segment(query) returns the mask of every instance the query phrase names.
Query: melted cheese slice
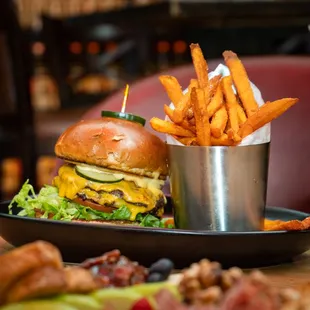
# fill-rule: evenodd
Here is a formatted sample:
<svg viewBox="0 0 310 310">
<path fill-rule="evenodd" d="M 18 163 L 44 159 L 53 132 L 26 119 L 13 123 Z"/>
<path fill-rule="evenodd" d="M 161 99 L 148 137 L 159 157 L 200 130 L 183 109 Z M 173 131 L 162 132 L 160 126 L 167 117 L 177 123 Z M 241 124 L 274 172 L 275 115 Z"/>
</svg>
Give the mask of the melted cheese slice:
<svg viewBox="0 0 310 310">
<path fill-rule="evenodd" d="M 107 204 L 112 204 L 114 199 L 116 209 L 124 205 L 131 211 L 131 220 L 134 221 L 138 213 L 145 213 L 151 211 L 156 205 L 157 200 L 163 195 L 162 191 L 155 186 L 150 186 L 150 184 L 146 187 L 137 187 L 135 182 L 122 180 L 122 181 L 115 183 L 101 183 L 90 181 L 77 175 L 73 166 L 71 165 L 63 165 L 59 170 L 58 175 L 54 178 L 53 183 L 59 190 L 59 195 L 62 197 L 66 197 L 72 200 L 77 197 L 77 193 L 84 193 L 89 198 L 102 205 Z M 111 194 L 108 194 L 115 190 L 119 190 L 123 192 L 123 197 L 119 198 Z M 138 206 L 133 204 L 137 202 L 146 206 Z"/>
</svg>

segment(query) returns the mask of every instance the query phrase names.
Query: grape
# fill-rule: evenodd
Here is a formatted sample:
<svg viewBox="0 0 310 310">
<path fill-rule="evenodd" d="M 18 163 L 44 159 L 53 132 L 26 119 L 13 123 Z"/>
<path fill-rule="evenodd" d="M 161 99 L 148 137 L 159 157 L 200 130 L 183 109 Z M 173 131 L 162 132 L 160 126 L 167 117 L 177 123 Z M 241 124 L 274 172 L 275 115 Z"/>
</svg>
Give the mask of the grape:
<svg viewBox="0 0 310 310">
<path fill-rule="evenodd" d="M 150 274 L 155 273 L 159 273 L 163 275 L 166 280 L 168 276 L 169 276 L 174 267 L 174 265 L 172 261 L 166 258 L 164 258 L 159 260 L 150 266 L 149 271 Z"/>
<path fill-rule="evenodd" d="M 166 280 L 166 276 L 165 278 L 161 273 L 153 272 L 154 273 L 150 273 L 147 279 L 147 281 L 148 283 L 161 282 L 165 280 Z"/>
</svg>

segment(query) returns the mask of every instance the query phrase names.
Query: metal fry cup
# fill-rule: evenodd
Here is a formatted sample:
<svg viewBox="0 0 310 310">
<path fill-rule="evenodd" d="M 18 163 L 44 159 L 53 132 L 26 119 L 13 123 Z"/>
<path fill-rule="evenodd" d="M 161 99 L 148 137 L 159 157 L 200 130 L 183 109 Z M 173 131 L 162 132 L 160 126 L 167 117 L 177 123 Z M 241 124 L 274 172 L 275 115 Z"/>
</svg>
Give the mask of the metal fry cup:
<svg viewBox="0 0 310 310">
<path fill-rule="evenodd" d="M 171 195 L 174 207 L 174 218 L 176 227 L 182 229 L 237 232 L 254 231 L 261 230 L 263 222 L 266 201 L 269 158 L 269 143 L 253 145 L 232 147 L 211 146 L 211 147 L 168 145 Z"/>
</svg>

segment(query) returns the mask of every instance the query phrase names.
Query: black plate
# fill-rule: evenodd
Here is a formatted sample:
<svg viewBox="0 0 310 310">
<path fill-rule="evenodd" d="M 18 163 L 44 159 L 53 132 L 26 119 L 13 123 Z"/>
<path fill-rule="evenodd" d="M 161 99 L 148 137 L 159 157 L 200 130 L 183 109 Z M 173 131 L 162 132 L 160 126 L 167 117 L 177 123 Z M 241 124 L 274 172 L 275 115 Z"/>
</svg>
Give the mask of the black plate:
<svg viewBox="0 0 310 310">
<path fill-rule="evenodd" d="M 0 235 L 7 241 L 16 247 L 39 239 L 51 242 L 61 250 L 64 261 L 76 263 L 90 257 L 98 256 L 107 251 L 117 248 L 126 256 L 147 266 L 161 257 L 168 257 L 174 261 L 177 269 L 183 268 L 203 258 L 207 258 L 221 262 L 226 267 L 236 265 L 244 268 L 251 267 L 259 267 L 288 262 L 298 255 L 310 249 L 310 231 L 290 232 L 279 231 L 273 232 L 219 233 L 215 232 L 193 231 L 166 229 L 158 229 L 110 225 L 74 223 L 41 219 L 26 218 L 8 214 L 8 203 L 0 203 Z M 266 207 L 266 218 L 273 219 L 289 220 L 296 219 L 303 220 L 308 214 L 292 210 L 275 207 Z"/>
</svg>

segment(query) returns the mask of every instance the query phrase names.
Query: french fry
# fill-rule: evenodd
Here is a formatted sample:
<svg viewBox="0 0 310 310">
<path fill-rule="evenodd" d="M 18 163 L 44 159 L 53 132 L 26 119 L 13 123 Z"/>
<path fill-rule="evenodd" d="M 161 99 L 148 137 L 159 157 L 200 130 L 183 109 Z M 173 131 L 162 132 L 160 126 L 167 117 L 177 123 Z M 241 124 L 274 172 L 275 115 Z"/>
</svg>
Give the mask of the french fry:
<svg viewBox="0 0 310 310">
<path fill-rule="evenodd" d="M 169 118 L 172 122 L 175 122 L 174 117 L 174 110 L 172 110 L 169 106 L 165 104 L 164 107 L 164 111 L 165 113 Z"/>
<path fill-rule="evenodd" d="M 277 118 L 294 105 L 298 102 L 298 98 L 285 98 L 271 102 L 267 102 L 261 107 L 259 109 L 256 113 L 249 117 L 245 123 L 241 127 L 238 133 L 241 138 L 244 138 L 273 120 Z"/>
<path fill-rule="evenodd" d="M 176 107 L 174 111 L 175 117 L 175 121 L 177 124 L 182 122 L 186 117 L 186 113 L 187 111 L 190 107 L 191 106 L 190 95 L 192 88 L 197 87 L 198 87 L 198 82 L 196 79 L 192 79 L 188 88 L 188 92 L 184 94 L 180 101 Z"/>
<path fill-rule="evenodd" d="M 168 134 L 173 135 L 184 137 L 194 137 L 194 133 L 189 130 L 182 128 L 182 127 L 170 122 L 159 119 L 159 118 L 154 117 L 150 120 L 150 124 L 153 129 L 159 132 Z"/>
<path fill-rule="evenodd" d="M 211 79 L 210 84 L 212 83 L 214 85 L 210 85 L 211 89 L 209 93 L 205 91 L 205 95 L 212 98 L 209 104 L 208 105 L 208 114 L 210 118 L 213 116 L 216 111 L 220 109 L 220 108 L 223 104 L 223 97 L 222 90 L 218 87 L 220 80 L 222 76 L 221 75 L 217 75 Z M 190 119 L 194 117 L 194 113 L 192 108 L 187 109 L 186 118 Z"/>
<path fill-rule="evenodd" d="M 190 118 L 192 119 L 188 119 L 189 124 L 192 126 L 196 126 L 196 122 L 194 117 Z"/>
<path fill-rule="evenodd" d="M 221 84 L 222 90 L 226 100 L 226 104 L 231 130 L 236 133 L 238 132 L 239 128 L 239 124 L 237 108 L 238 102 L 236 97 L 233 91 L 232 84 L 232 80 L 230 76 L 226 76 L 221 80 Z"/>
<path fill-rule="evenodd" d="M 173 136 L 174 138 L 183 144 L 187 146 L 193 145 L 193 144 L 197 143 L 197 138 L 195 137 L 183 137 Z"/>
<path fill-rule="evenodd" d="M 186 114 L 186 118 L 190 120 L 190 119 L 194 118 L 194 114 L 192 106 L 187 110 Z"/>
<path fill-rule="evenodd" d="M 164 104 L 165 114 L 169 117 L 170 121 L 165 121 L 155 117 L 150 120 L 151 127 L 156 131 L 168 134 L 172 136 L 184 145 L 189 146 L 197 145 L 202 146 L 236 146 L 247 136 L 278 117 L 292 106 L 299 101 L 295 98 L 286 98 L 272 102 L 268 102 L 260 108 L 255 99 L 247 73 L 242 62 L 234 52 L 230 51 L 225 51 L 223 55 L 225 62 L 228 67 L 231 75 L 223 78 L 220 74 L 209 79 L 208 74 L 208 64 L 203 54 L 199 44 L 191 44 L 190 49 L 193 63 L 197 78 L 191 80 L 188 86 L 188 92 L 183 94 L 182 89 L 178 81 L 175 77 L 167 75 L 160 76 L 160 81 L 164 87 L 170 100 L 173 104 L 174 108 Z M 237 95 L 233 90 L 233 86 L 237 89 Z"/>
<path fill-rule="evenodd" d="M 182 128 L 192 131 L 195 135 L 196 133 L 196 127 L 194 122 L 194 124 L 190 123 L 187 119 L 185 119 L 179 124 L 177 124 L 181 127 L 184 127 Z"/>
<path fill-rule="evenodd" d="M 221 80 L 222 76 L 223 75 L 217 75 L 213 77 L 210 81 L 210 87 L 209 85 L 210 91 L 210 97 L 212 98 L 216 92 L 217 89 Z"/>
<path fill-rule="evenodd" d="M 165 114 L 169 117 L 172 122 L 176 123 L 175 118 L 174 110 L 172 110 L 169 106 L 165 105 L 164 106 L 164 110 Z M 177 124 L 179 125 L 185 129 L 192 131 L 194 134 L 195 132 L 195 126 L 191 125 L 188 121 L 188 120 L 184 119 L 181 123 Z"/>
<path fill-rule="evenodd" d="M 227 131 L 228 138 L 231 140 L 232 140 L 237 143 L 241 142 L 242 138 L 239 136 L 237 132 L 236 132 L 231 128 L 230 127 Z"/>
<path fill-rule="evenodd" d="M 222 107 L 224 103 L 223 99 L 223 95 L 221 87 L 218 86 L 216 90 L 215 94 L 211 100 L 208 106 L 207 105 L 208 114 L 210 118 Z"/>
<path fill-rule="evenodd" d="M 212 137 L 211 136 L 211 140 L 212 146 L 232 146 L 236 143 L 231 139 L 230 140 L 227 134 L 224 134 L 218 138 Z"/>
<path fill-rule="evenodd" d="M 200 44 L 191 44 L 190 47 L 192 59 L 195 70 L 197 76 L 199 87 L 202 89 L 209 87 L 208 68 L 208 66 L 201 49 L 199 45 Z"/>
<path fill-rule="evenodd" d="M 175 77 L 167 75 L 163 75 L 158 78 L 164 87 L 169 98 L 175 107 L 176 107 L 183 96 L 182 89 L 178 81 Z"/>
<path fill-rule="evenodd" d="M 228 67 L 238 94 L 248 117 L 252 115 L 257 112 L 258 108 L 259 108 L 254 96 L 246 71 L 242 63 L 238 57 L 234 52 L 230 51 L 224 51 L 223 55 L 225 62 Z"/>
<path fill-rule="evenodd" d="M 228 116 L 227 111 L 225 106 L 222 106 L 214 115 L 211 121 L 210 127 L 212 136 L 213 136 L 216 138 L 221 138 L 219 137 L 223 135 L 228 120 Z"/>
<path fill-rule="evenodd" d="M 200 87 L 199 86 L 198 81 L 197 79 L 191 79 L 190 82 L 189 88 L 190 90 L 195 87 L 196 88 Z"/>
<path fill-rule="evenodd" d="M 243 109 L 239 103 L 238 103 L 237 107 L 237 111 L 238 117 L 239 126 L 243 125 L 246 121 L 247 119 L 246 115 Z"/>
<path fill-rule="evenodd" d="M 207 111 L 207 107 L 205 103 L 204 93 L 203 89 L 197 88 L 193 88 L 191 92 L 191 100 L 193 108 L 194 115 L 196 122 L 196 129 L 197 141 L 198 145 L 203 146 L 210 146 L 211 144 L 211 137 L 210 130 L 209 117 Z"/>
</svg>

